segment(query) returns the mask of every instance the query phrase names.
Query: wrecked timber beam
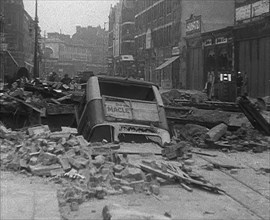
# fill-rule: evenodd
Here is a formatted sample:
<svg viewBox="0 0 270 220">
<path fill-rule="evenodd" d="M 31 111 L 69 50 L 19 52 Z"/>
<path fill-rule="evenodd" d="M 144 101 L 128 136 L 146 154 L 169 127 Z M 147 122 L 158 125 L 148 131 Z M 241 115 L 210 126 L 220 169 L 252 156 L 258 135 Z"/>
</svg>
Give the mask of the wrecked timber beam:
<svg viewBox="0 0 270 220">
<path fill-rule="evenodd" d="M 231 112 L 241 112 L 241 109 L 237 103 L 231 102 L 222 102 L 210 101 L 206 101 L 203 103 L 195 103 L 188 100 L 174 99 L 175 104 L 179 104 L 184 107 L 194 107 L 200 109 L 211 110 L 220 109 L 224 111 Z M 266 107 L 269 112 L 270 110 L 270 105 L 267 105 Z"/>
</svg>

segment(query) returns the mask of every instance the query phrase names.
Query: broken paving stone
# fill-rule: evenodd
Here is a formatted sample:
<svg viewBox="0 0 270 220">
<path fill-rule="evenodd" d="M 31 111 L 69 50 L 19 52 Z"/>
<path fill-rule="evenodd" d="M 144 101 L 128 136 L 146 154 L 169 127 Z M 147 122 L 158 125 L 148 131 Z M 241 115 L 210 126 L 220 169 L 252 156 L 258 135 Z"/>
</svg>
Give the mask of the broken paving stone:
<svg viewBox="0 0 270 220">
<path fill-rule="evenodd" d="M 21 170 L 22 168 L 28 170 L 29 166 L 27 162 L 27 160 L 22 158 L 21 160 L 20 158 L 20 166 Z"/>
<path fill-rule="evenodd" d="M 83 136 L 76 136 L 77 141 L 78 141 L 80 146 L 85 148 L 86 147 L 89 145 L 89 142 L 86 141 Z"/>
<path fill-rule="evenodd" d="M 168 158 L 169 159 L 174 159 L 178 157 L 182 157 L 184 154 L 186 150 L 188 145 L 189 145 L 189 143 L 183 141 L 179 142 L 179 143 L 167 146 L 166 145 L 162 151 L 162 154 L 163 156 Z"/>
<path fill-rule="evenodd" d="M 78 139 L 73 138 L 67 141 L 66 142 L 65 144 L 70 145 L 68 146 L 73 147 L 79 144 L 77 140 Z"/>
<path fill-rule="evenodd" d="M 122 165 L 118 164 L 114 166 L 113 170 L 118 173 L 120 173 L 124 168 Z"/>
<path fill-rule="evenodd" d="M 65 138 L 65 139 L 69 139 L 69 138 L 71 134 L 72 133 L 64 132 L 54 132 L 50 134 L 49 137 L 49 138 L 53 140 L 57 140 Z"/>
<path fill-rule="evenodd" d="M 131 186 L 134 190 L 134 191 L 138 193 L 138 192 L 142 192 L 143 191 L 144 181 L 145 180 L 140 180 L 138 181 L 134 181 L 130 182 L 129 186 L 130 184 L 130 188 Z"/>
<path fill-rule="evenodd" d="M 75 150 L 73 148 L 69 150 L 66 152 L 66 155 L 68 158 L 76 156 Z"/>
<path fill-rule="evenodd" d="M 60 155 L 58 157 L 59 162 L 61 165 L 64 171 L 66 171 L 66 172 L 70 170 L 71 168 L 71 166 L 67 157 Z"/>
<path fill-rule="evenodd" d="M 114 176 L 118 178 L 122 178 L 122 174 L 120 173 L 114 173 Z"/>
<path fill-rule="evenodd" d="M 81 169 L 86 167 L 89 163 L 89 160 L 85 159 L 81 157 L 76 157 L 78 158 L 72 157 L 74 158 L 69 157 L 68 159 L 70 164 L 72 164 L 70 165 L 77 169 Z"/>
<path fill-rule="evenodd" d="M 100 166 L 105 163 L 105 157 L 103 155 L 100 155 L 96 156 L 94 160 L 92 162 L 93 164 L 99 167 Z"/>
<path fill-rule="evenodd" d="M 111 220 L 115 219 L 120 220 L 163 220 L 171 220 L 171 218 L 161 215 L 150 213 L 139 212 L 139 211 L 129 209 L 121 206 L 117 204 L 113 204 L 111 205 L 107 205 L 103 208 L 102 212 L 103 220 Z"/>
<path fill-rule="evenodd" d="M 55 176 L 63 176 L 65 172 L 64 171 L 62 168 L 58 168 L 60 169 L 55 169 L 50 171 L 50 176 L 54 177 Z"/>
<path fill-rule="evenodd" d="M 195 161 L 190 159 L 186 160 L 184 162 L 185 165 L 191 166 L 195 164 Z"/>
<path fill-rule="evenodd" d="M 126 167 L 121 173 L 123 179 L 127 179 L 142 180 L 143 178 L 143 174 L 141 170 L 141 169 L 138 168 Z"/>
<path fill-rule="evenodd" d="M 101 187 L 96 187 L 95 192 L 96 190 L 96 198 L 99 199 L 104 199 L 104 198 L 106 194 L 105 190 Z"/>
<path fill-rule="evenodd" d="M 39 156 L 38 160 L 43 164 L 41 165 L 47 166 L 58 163 L 58 157 L 55 155 L 51 153 L 45 152 L 46 153 L 41 153 Z"/>
<path fill-rule="evenodd" d="M 132 194 L 134 191 L 132 187 L 126 186 L 121 186 L 121 188 L 123 191 L 123 193 L 128 194 Z"/>
<path fill-rule="evenodd" d="M 77 134 L 78 132 L 76 128 L 66 127 L 61 127 L 62 132 L 74 134 Z"/>
<path fill-rule="evenodd" d="M 150 185 L 150 192 L 151 192 L 155 195 L 159 195 L 160 193 L 160 187 L 158 185 L 154 184 L 152 185 Z"/>
<path fill-rule="evenodd" d="M 30 136 L 43 134 L 45 133 L 49 133 L 50 131 L 49 127 L 47 126 L 49 125 L 44 125 L 40 126 L 28 128 L 28 132 Z"/>
<path fill-rule="evenodd" d="M 211 140 L 209 141 L 215 142 L 219 140 L 222 136 L 226 134 L 228 126 L 226 124 L 222 123 L 218 125 L 209 130 L 206 134 L 206 139 Z"/>
</svg>

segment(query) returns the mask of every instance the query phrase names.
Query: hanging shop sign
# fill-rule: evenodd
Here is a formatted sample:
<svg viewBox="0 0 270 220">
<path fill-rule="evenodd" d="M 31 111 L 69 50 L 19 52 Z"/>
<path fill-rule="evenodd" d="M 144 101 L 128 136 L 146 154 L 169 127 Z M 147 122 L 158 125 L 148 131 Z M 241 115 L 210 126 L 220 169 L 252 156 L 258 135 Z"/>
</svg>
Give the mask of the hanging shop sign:
<svg viewBox="0 0 270 220">
<path fill-rule="evenodd" d="M 196 33 L 200 33 L 201 31 L 201 16 L 193 16 L 193 15 L 189 18 L 191 19 L 186 20 L 186 35 L 190 35 Z"/>
</svg>

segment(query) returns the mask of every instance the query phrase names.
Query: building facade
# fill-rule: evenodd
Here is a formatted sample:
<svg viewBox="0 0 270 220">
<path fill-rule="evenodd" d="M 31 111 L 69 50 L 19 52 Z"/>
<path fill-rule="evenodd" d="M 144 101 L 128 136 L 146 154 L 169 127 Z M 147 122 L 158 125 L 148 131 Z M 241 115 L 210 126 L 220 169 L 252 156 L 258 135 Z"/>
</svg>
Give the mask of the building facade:
<svg viewBox="0 0 270 220">
<path fill-rule="evenodd" d="M 133 76 L 134 78 L 136 71 L 136 66 L 134 57 L 135 53 L 135 42 L 134 38 L 135 28 L 135 0 L 121 0 L 113 7 L 111 7 L 109 18 L 109 55 L 110 53 L 109 62 L 111 75 L 122 76 L 126 77 Z"/>
<path fill-rule="evenodd" d="M 246 0 L 244 1 L 236 1 L 235 10 L 235 23 L 234 30 L 235 52 L 234 56 L 235 58 L 235 72 L 240 72 L 246 76 L 247 86 L 246 91 L 250 97 L 262 97 L 270 95 L 270 57 L 270 0 Z"/>
<path fill-rule="evenodd" d="M 24 9 L 23 0 L 1 0 L 1 63 L 1 78 L 5 78 L 5 81 L 9 81 L 12 77 L 13 78 L 20 67 L 26 67 L 29 71 L 31 73 L 33 65 L 34 43 L 34 22 L 30 15 Z M 38 31 L 40 32 L 40 28 Z"/>
<path fill-rule="evenodd" d="M 138 61 L 144 68 L 144 75 L 146 80 L 152 81 L 157 83 L 166 89 L 177 88 L 181 88 L 202 89 L 204 82 L 200 80 L 203 76 L 202 68 L 202 59 L 201 42 L 190 42 L 194 41 L 192 38 L 200 37 L 202 33 L 233 25 L 234 21 L 234 1 L 216 1 L 214 5 L 212 1 L 193 0 L 193 1 L 175 0 L 143 1 L 137 0 L 135 20 L 136 32 L 135 36 L 137 57 Z M 200 81 L 200 85 L 196 85 L 193 79 Z M 192 66 L 193 63 L 188 62 L 193 59 L 197 66 Z"/>
</svg>

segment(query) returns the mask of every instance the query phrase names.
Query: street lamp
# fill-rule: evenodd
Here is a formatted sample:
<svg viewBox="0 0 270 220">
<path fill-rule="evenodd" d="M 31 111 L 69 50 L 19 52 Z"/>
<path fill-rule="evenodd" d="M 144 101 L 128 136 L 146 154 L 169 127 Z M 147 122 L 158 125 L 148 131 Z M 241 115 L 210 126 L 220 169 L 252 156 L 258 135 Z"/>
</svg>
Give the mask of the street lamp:
<svg viewBox="0 0 270 220">
<path fill-rule="evenodd" d="M 39 71 L 38 54 L 38 18 L 37 13 L 38 7 L 37 0 L 35 2 L 35 22 L 34 20 L 35 26 L 35 37 L 34 41 L 35 39 L 34 48 L 34 66 L 33 70 L 34 78 L 38 78 L 39 76 Z"/>
</svg>

